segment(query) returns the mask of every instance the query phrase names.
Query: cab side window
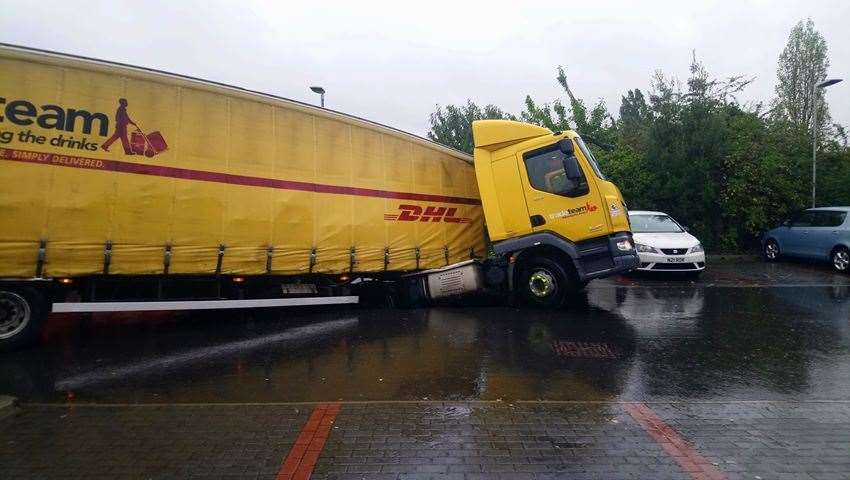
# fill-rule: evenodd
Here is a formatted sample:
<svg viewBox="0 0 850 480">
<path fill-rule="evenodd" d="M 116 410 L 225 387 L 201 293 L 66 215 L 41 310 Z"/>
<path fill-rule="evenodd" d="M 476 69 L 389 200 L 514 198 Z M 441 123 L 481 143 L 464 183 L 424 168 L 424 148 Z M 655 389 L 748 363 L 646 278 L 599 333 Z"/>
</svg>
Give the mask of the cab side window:
<svg viewBox="0 0 850 480">
<path fill-rule="evenodd" d="M 549 193 L 571 197 L 577 197 L 587 194 L 589 190 L 588 184 L 583 172 L 580 180 L 576 181 L 568 179 L 564 167 L 565 154 L 554 146 L 524 154 L 524 160 L 530 184 L 535 189 Z"/>
</svg>

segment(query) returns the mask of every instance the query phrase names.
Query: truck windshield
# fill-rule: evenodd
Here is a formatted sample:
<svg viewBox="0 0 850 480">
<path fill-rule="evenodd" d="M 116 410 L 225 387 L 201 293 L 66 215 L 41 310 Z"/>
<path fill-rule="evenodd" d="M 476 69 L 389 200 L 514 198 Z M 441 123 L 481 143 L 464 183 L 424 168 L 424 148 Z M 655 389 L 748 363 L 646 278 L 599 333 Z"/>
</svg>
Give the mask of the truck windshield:
<svg viewBox="0 0 850 480">
<path fill-rule="evenodd" d="M 589 148 L 580 137 L 576 136 L 575 140 L 586 159 L 587 159 L 598 178 L 606 181 L 606 178 L 602 172 L 594 156 Z"/>
</svg>

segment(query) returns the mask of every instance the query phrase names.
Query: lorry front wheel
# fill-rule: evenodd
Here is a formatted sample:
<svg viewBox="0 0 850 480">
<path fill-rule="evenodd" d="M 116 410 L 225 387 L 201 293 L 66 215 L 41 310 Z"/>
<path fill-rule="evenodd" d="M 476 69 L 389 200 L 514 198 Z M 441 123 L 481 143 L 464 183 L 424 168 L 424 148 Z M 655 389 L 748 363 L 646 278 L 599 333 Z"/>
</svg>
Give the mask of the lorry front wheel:
<svg viewBox="0 0 850 480">
<path fill-rule="evenodd" d="M 48 312 L 43 295 L 33 288 L 7 289 L 0 287 L 0 352 L 24 347 L 35 343 L 40 335 Z"/>
<path fill-rule="evenodd" d="M 523 298 L 527 304 L 540 307 L 555 308 L 563 306 L 570 295 L 580 288 L 576 279 L 557 262 L 546 257 L 534 257 L 524 264 L 520 271 L 517 288 L 521 289 Z"/>
</svg>

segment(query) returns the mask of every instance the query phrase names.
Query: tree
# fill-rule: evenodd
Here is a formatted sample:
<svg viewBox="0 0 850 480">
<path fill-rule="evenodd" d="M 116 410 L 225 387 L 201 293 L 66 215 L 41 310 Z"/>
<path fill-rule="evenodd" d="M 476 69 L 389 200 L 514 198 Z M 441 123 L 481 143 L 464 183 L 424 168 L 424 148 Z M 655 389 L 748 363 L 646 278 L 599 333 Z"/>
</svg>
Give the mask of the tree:
<svg viewBox="0 0 850 480">
<path fill-rule="evenodd" d="M 567 95 L 570 102 L 570 108 L 572 115 L 572 119 L 577 131 L 582 134 L 594 137 L 598 137 L 603 134 L 605 120 L 610 118 L 613 127 L 613 119 L 609 113 L 603 100 L 600 99 L 594 107 L 589 112 L 583 101 L 575 96 L 569 86 L 564 68 L 559 65 L 557 80 L 564 90 Z"/>
<path fill-rule="evenodd" d="M 627 91 L 627 95 L 622 97 L 621 105 L 619 111 L 620 116 L 619 121 L 619 129 L 622 139 L 625 143 L 633 148 L 642 150 L 645 146 L 647 129 L 651 120 L 651 111 L 641 90 L 635 89 Z"/>
<path fill-rule="evenodd" d="M 724 235 L 725 250 L 735 250 L 753 241 L 761 232 L 778 224 L 805 203 L 807 197 L 806 186 L 799 181 L 800 176 L 806 173 L 806 167 L 795 160 L 801 157 L 796 155 L 783 129 L 766 122 L 756 112 L 742 112 L 731 118 L 728 142 L 730 150 L 723 160 L 724 184 L 718 203 L 718 209 L 723 212 L 723 217 L 727 225 Z"/>
<path fill-rule="evenodd" d="M 472 122 L 476 120 L 491 119 L 515 119 L 514 116 L 493 105 L 487 105 L 483 109 L 468 99 L 466 104 L 460 106 L 448 105 L 444 108 L 438 105 L 436 111 L 430 115 L 430 121 L 431 127 L 427 135 L 429 139 L 447 146 L 469 153 L 473 152 Z"/>
<path fill-rule="evenodd" d="M 534 101 L 530 95 L 526 95 L 524 111 L 520 113 L 520 118 L 525 122 L 543 126 L 554 131 L 560 131 L 572 129 L 589 136 L 599 138 L 604 136 L 604 120 L 610 119 L 613 126 L 613 119 L 608 112 L 604 101 L 600 100 L 589 112 L 583 101 L 575 96 L 569 86 L 564 68 L 560 65 L 557 69 L 558 74 L 556 79 L 567 95 L 569 109 L 559 98 L 549 103 L 540 104 Z"/>
<path fill-rule="evenodd" d="M 815 85 L 825 80 L 829 64 L 826 41 L 815 29 L 811 18 L 797 23 L 791 32 L 786 46 L 779 58 L 777 73 L 778 81 L 776 91 L 779 109 L 793 128 L 804 131 L 812 126 L 813 105 L 817 102 L 818 132 L 822 133 L 831 122 L 827 105 L 822 100 L 823 91 L 815 89 Z"/>
<path fill-rule="evenodd" d="M 743 104 L 736 97 L 752 80 L 743 76 L 714 78 L 694 56 L 688 78 L 683 82 L 656 72 L 649 92 L 633 89 L 623 96 L 616 121 L 601 100 L 591 108 L 570 87 L 564 67 L 558 67 L 556 79 L 564 91 L 565 97 L 542 103 L 527 94 L 520 119 L 555 131 L 573 129 L 586 138 L 615 146 L 610 152 L 591 145 L 603 173 L 620 188 L 630 209 L 664 210 L 688 225 L 710 251 L 735 251 L 758 248 L 760 235 L 806 205 L 809 192 L 812 107 L 816 98 L 812 96 L 812 87 L 825 78 L 828 65 L 825 42 L 808 19 L 795 26 L 779 62 L 778 98 L 766 112 L 761 103 Z M 837 124 L 829 128 L 830 135 L 820 135 L 818 190 L 821 204 L 850 204 L 850 156 L 845 129 Z M 465 106 L 440 108 L 431 116 L 432 129 L 428 138 L 471 152 L 471 121 L 480 118 L 515 118 L 492 105 L 482 109 L 469 102 Z M 825 131 L 829 124 L 827 108 L 823 104 L 818 111 L 819 127 Z"/>
<path fill-rule="evenodd" d="M 520 119 L 524 122 L 533 124 L 545 127 L 553 131 L 561 131 L 570 129 L 570 122 L 566 107 L 558 99 L 551 103 L 545 103 L 539 106 L 529 94 L 525 99 L 525 108 L 520 114 Z"/>
</svg>

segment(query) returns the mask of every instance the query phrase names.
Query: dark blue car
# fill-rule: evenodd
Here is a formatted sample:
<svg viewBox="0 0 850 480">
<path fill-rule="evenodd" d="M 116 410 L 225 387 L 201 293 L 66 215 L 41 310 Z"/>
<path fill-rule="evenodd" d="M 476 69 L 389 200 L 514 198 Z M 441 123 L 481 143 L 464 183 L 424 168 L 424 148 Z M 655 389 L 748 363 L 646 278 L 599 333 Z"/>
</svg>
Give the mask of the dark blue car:
<svg viewBox="0 0 850 480">
<path fill-rule="evenodd" d="M 765 233 L 762 242 L 764 255 L 767 260 L 774 261 L 783 256 L 806 258 L 822 261 L 829 261 L 834 269 L 839 272 L 850 272 L 850 211 L 850 207 L 819 207 L 806 210 L 797 214 L 780 226 Z"/>
</svg>

